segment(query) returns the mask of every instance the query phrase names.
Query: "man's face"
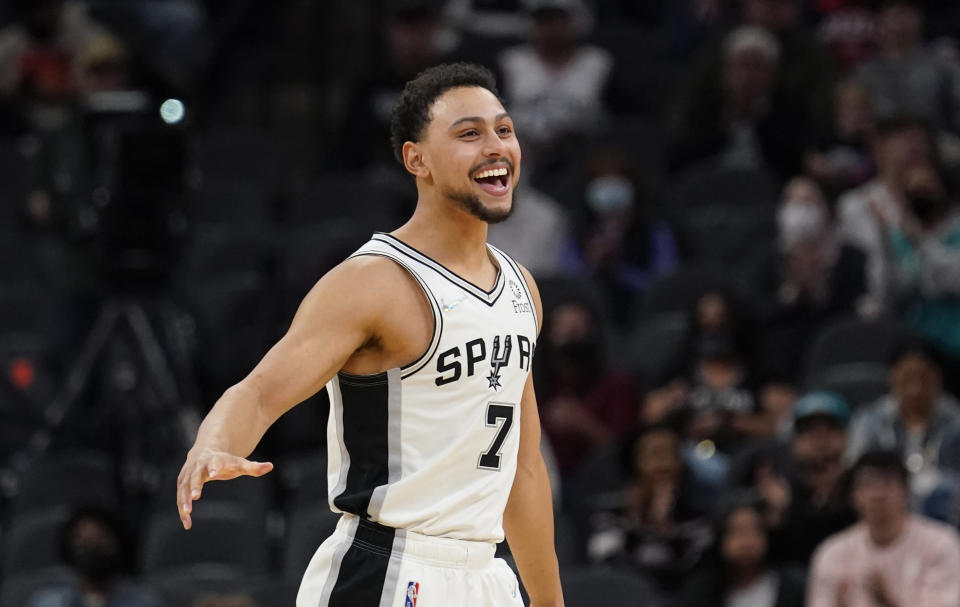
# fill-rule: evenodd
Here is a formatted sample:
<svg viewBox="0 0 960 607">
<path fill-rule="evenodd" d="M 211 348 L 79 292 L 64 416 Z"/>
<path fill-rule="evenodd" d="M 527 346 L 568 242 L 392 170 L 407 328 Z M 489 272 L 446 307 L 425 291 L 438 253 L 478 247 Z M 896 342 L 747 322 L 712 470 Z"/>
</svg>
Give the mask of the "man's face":
<svg viewBox="0 0 960 607">
<path fill-rule="evenodd" d="M 879 169 L 882 173 L 900 177 L 904 171 L 914 164 L 925 163 L 930 163 L 933 155 L 932 143 L 924 128 L 910 128 L 899 132 L 889 134 L 886 138 L 880 140 L 877 152 Z"/>
<path fill-rule="evenodd" d="M 879 16 L 879 31 L 881 44 L 886 47 L 901 48 L 910 48 L 916 46 L 920 40 L 923 26 L 923 15 L 914 7 L 906 4 L 902 5 L 893 5 L 885 9 Z"/>
<path fill-rule="evenodd" d="M 508 218 L 513 207 L 513 196 L 520 170 L 521 152 L 512 121 L 497 98 L 488 90 L 478 87 L 461 87 L 447 91 L 436 100 L 431 108 L 431 119 L 420 142 L 416 144 L 421 150 L 426 174 L 421 176 L 427 184 L 434 186 L 442 195 L 458 204 L 463 210 L 489 223 L 496 223 Z"/>
<path fill-rule="evenodd" d="M 846 446 L 846 433 L 836 420 L 826 415 L 815 415 L 801 419 L 797 423 L 793 440 L 793 450 L 794 456 L 806 476 L 815 476 L 827 472 L 831 466 L 842 465 L 842 459 Z"/>
<path fill-rule="evenodd" d="M 908 511 L 908 492 L 903 480 L 897 473 L 887 470 L 872 468 L 864 468 L 859 471 L 854 479 L 852 492 L 853 504 L 860 518 L 869 525 L 877 524 L 882 525 L 888 524 L 900 517 L 905 516 Z"/>
<path fill-rule="evenodd" d="M 941 391 L 941 375 L 936 365 L 925 357 L 919 354 L 908 354 L 895 363 L 890 372 L 890 382 L 892 391 L 902 406 L 915 410 L 929 411 Z"/>
<path fill-rule="evenodd" d="M 759 110 L 762 104 L 768 97 L 772 91 L 776 70 L 776 64 L 760 50 L 747 48 L 742 50 L 727 58 L 723 73 L 729 102 L 743 112 L 753 113 Z"/>
</svg>

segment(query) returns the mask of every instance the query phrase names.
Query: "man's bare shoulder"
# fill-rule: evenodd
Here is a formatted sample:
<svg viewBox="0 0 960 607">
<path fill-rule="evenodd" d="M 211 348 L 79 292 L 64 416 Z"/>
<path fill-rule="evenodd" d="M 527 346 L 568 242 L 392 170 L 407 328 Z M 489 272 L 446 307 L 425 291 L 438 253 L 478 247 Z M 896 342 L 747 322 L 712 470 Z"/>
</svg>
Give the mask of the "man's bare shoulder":
<svg viewBox="0 0 960 607">
<path fill-rule="evenodd" d="M 398 297 L 402 297 L 407 293 L 416 293 L 416 286 L 408 272 L 391 259 L 374 255 L 364 255 L 349 258 L 336 266 L 319 279 L 301 305 L 301 311 L 307 311 L 318 306 L 326 308 L 341 308 L 356 316 L 375 316 L 396 302 Z"/>
</svg>

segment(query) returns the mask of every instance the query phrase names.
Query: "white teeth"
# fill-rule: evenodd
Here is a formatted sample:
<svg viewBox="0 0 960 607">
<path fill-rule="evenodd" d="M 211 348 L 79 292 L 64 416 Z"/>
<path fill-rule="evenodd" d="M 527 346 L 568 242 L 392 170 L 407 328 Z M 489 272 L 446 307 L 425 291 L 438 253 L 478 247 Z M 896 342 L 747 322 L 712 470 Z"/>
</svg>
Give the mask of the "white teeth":
<svg viewBox="0 0 960 607">
<path fill-rule="evenodd" d="M 481 179 L 494 176 L 504 176 L 508 174 L 508 170 L 505 168 L 500 168 L 496 169 L 492 169 L 484 171 L 480 173 L 476 176 L 476 179 Z"/>
</svg>

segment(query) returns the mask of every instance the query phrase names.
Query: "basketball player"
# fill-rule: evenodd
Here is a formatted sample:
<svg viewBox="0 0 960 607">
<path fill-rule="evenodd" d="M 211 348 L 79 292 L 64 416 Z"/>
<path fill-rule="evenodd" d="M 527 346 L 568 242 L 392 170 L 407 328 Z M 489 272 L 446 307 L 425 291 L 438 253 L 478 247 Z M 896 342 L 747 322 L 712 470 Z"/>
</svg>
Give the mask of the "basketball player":
<svg viewBox="0 0 960 607">
<path fill-rule="evenodd" d="M 546 470 L 539 448 L 540 427 L 530 370 L 543 309 L 532 276 L 504 253 L 486 244 L 487 225 L 508 218 L 522 161 L 513 123 L 499 100 L 491 73 L 475 65 L 451 64 L 428 69 L 407 84 L 392 114 L 392 140 L 397 158 L 415 178 L 419 198 L 412 219 L 391 233 L 378 233 L 347 260 L 322 277 L 301 304 L 289 330 L 247 377 L 224 393 L 203 422 L 178 479 L 177 506 L 185 528 L 189 529 L 191 506 L 206 481 L 267 474 L 273 464 L 245 460 L 276 418 L 326 385 L 330 397 L 328 477 L 330 508 L 343 514 L 333 535 L 318 548 L 303 577 L 297 607 L 493 607 L 522 605 L 515 576 L 503 560 L 493 559 L 495 544 L 506 536 L 534 607 L 563 605 L 553 538 L 552 504 Z"/>
</svg>

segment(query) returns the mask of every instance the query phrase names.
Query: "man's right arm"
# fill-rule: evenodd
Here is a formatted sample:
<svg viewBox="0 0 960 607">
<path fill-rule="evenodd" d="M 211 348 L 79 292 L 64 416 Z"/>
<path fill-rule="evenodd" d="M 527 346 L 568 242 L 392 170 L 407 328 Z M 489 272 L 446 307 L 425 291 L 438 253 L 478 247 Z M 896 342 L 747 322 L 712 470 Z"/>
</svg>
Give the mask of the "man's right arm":
<svg viewBox="0 0 960 607">
<path fill-rule="evenodd" d="M 177 483 L 177 507 L 185 528 L 190 529 L 192 502 L 200 497 L 202 485 L 209 480 L 226 480 L 243 475 L 260 476 L 272 470 L 272 464 L 253 462 L 245 459 L 254 449 L 266 431 L 283 413 L 316 393 L 377 330 L 376 325 L 385 299 L 379 291 L 393 288 L 394 273 L 381 260 L 367 257 L 349 260 L 333 269 L 319 281 L 303 300 L 286 334 L 267 353 L 248 376 L 225 391 L 201 424 L 194 446 L 189 451 Z"/>
</svg>

